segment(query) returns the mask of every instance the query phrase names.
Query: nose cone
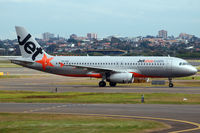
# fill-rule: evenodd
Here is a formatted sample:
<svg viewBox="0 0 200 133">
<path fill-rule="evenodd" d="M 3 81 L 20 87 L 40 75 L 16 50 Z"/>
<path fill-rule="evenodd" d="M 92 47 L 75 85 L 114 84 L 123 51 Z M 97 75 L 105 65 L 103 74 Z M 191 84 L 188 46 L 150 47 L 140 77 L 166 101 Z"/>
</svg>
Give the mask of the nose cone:
<svg viewBox="0 0 200 133">
<path fill-rule="evenodd" d="M 177 69 L 173 69 L 173 73 L 172 73 L 174 77 L 182 77 L 189 76 L 193 75 L 197 73 L 197 69 L 195 67 L 191 66 L 181 66 L 179 67 L 175 68 Z"/>
<path fill-rule="evenodd" d="M 188 71 L 190 75 L 193 75 L 197 73 L 198 71 L 195 67 L 191 66 Z"/>
</svg>

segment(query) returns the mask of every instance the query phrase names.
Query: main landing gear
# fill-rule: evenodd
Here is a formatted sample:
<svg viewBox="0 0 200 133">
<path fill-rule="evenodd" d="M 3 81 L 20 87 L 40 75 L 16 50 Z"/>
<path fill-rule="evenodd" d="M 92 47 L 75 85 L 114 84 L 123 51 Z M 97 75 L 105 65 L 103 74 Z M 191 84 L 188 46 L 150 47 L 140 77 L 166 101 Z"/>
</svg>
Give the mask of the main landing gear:
<svg viewBox="0 0 200 133">
<path fill-rule="evenodd" d="M 105 87 L 106 86 L 106 82 L 102 80 L 102 81 L 99 82 L 99 87 Z"/>
<path fill-rule="evenodd" d="M 102 81 L 99 82 L 99 87 L 105 87 L 106 86 L 106 82 L 102 80 Z M 113 82 L 109 82 L 110 87 L 115 87 L 117 83 Z"/>
<path fill-rule="evenodd" d="M 110 87 L 115 87 L 117 83 L 113 82 L 109 82 Z"/>
<path fill-rule="evenodd" d="M 172 78 L 169 78 L 169 86 L 170 88 L 174 87 L 174 85 L 172 81 Z"/>
</svg>

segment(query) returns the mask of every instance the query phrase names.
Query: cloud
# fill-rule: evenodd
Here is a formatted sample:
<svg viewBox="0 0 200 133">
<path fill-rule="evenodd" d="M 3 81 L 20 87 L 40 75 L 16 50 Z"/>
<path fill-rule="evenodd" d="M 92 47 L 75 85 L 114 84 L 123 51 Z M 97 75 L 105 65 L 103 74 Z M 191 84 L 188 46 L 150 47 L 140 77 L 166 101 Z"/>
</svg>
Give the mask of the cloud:
<svg viewBox="0 0 200 133">
<path fill-rule="evenodd" d="M 139 32 L 151 34 L 153 31 L 157 31 L 160 27 L 164 27 L 166 30 L 171 28 L 173 31 L 177 30 L 177 32 L 181 29 L 188 27 L 188 31 L 195 30 L 199 35 L 199 29 L 197 28 L 199 24 L 200 12 L 200 7 L 199 9 L 200 1 L 198 0 L 166 0 L 168 1 L 160 0 L 101 0 L 0 0 L 0 17 L 4 19 L 2 19 L 0 28 L 2 33 L 7 31 L 16 24 L 25 26 L 36 32 L 35 30 L 40 33 L 46 30 L 63 34 L 67 32 L 80 32 L 97 31 L 108 34 L 109 33 L 129 33 L 131 34 L 135 33 L 142 34 Z M 179 29 L 175 29 L 174 27 L 179 27 Z"/>
</svg>

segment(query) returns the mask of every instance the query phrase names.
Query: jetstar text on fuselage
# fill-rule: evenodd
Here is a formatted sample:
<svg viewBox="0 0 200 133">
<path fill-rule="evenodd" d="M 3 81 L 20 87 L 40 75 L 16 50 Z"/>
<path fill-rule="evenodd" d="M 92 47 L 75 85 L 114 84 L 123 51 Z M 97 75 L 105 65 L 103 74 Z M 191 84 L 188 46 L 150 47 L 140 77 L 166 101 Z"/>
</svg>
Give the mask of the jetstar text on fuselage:
<svg viewBox="0 0 200 133">
<path fill-rule="evenodd" d="M 141 59 L 137 62 L 140 63 L 161 63 L 165 61 L 163 60 L 147 60 L 143 59 L 142 61 Z"/>
</svg>

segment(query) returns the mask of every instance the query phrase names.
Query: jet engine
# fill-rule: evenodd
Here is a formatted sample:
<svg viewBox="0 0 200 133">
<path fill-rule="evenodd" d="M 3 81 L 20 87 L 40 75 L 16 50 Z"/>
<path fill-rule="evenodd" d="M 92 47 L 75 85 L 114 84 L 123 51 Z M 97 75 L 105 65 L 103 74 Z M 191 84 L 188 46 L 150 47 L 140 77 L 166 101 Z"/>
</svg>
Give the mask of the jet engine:
<svg viewBox="0 0 200 133">
<path fill-rule="evenodd" d="M 133 74 L 129 73 L 114 73 L 112 74 L 105 79 L 109 82 L 120 83 L 133 83 L 134 79 Z"/>
</svg>

